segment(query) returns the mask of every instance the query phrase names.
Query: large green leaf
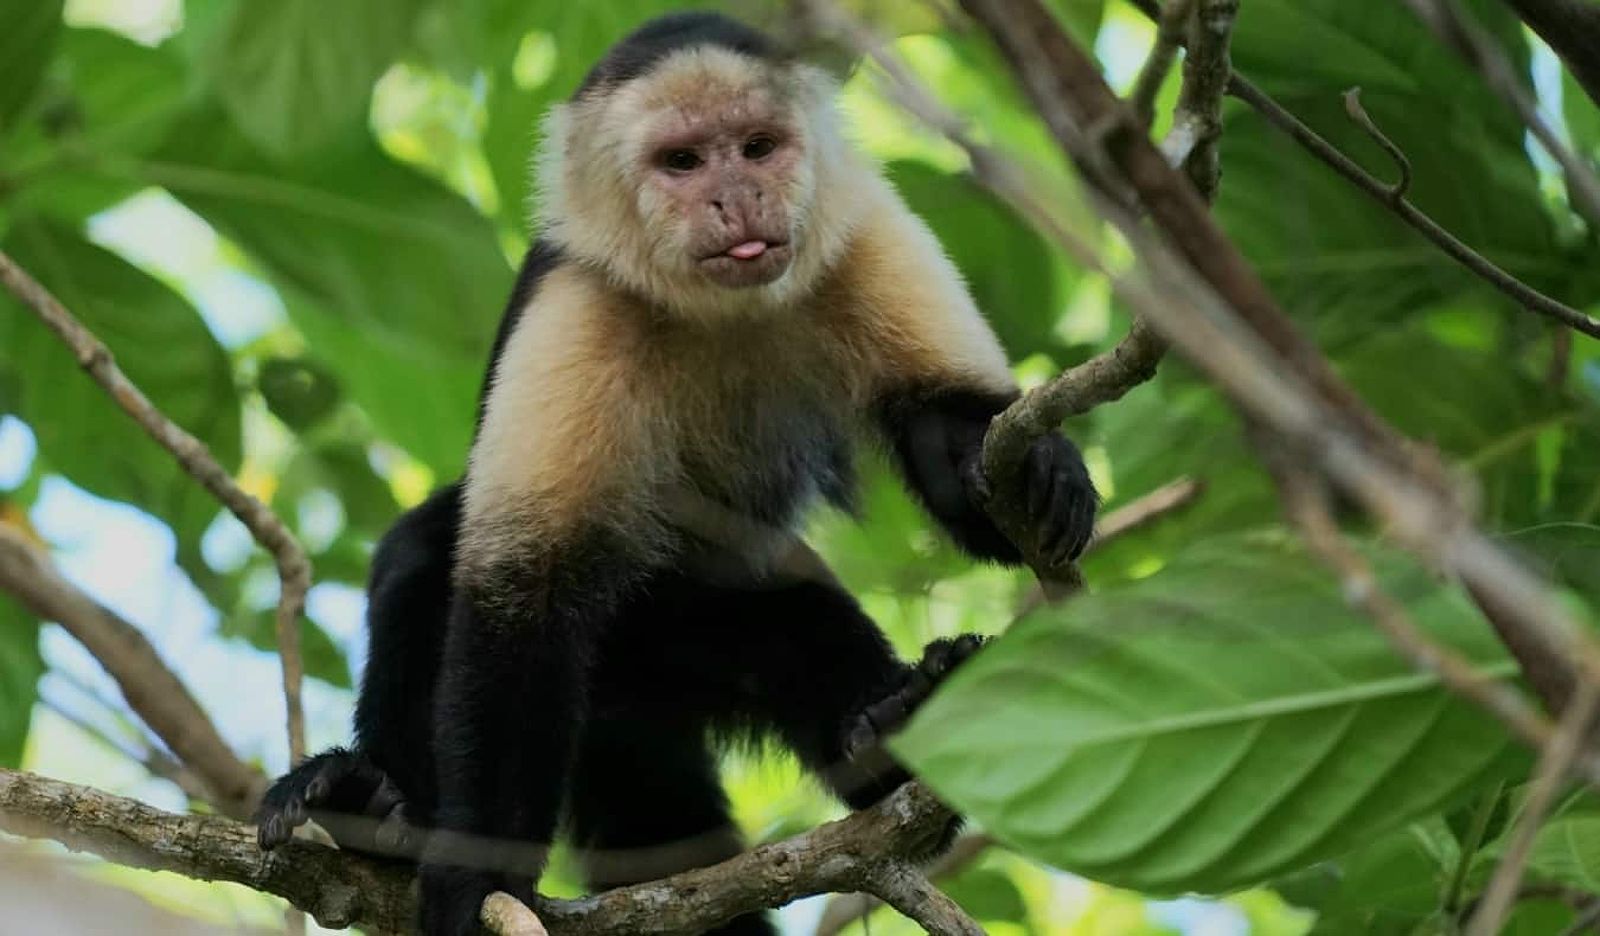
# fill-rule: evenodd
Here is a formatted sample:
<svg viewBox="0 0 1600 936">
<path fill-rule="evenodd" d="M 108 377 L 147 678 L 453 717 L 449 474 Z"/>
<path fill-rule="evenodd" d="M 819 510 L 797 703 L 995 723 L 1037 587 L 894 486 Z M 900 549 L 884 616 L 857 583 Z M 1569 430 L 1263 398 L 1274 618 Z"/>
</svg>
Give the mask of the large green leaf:
<svg viewBox="0 0 1600 936">
<path fill-rule="evenodd" d="M 38 646 L 39 623 L 10 598 L 0 593 L 0 767 L 15 768 L 19 766 L 29 729 L 33 707 L 38 695 L 37 683 L 45 668 Z"/>
<path fill-rule="evenodd" d="M 118 169 L 124 160 L 146 153 L 164 138 L 167 127 L 188 102 L 188 77 L 182 60 L 171 47 L 149 48 L 110 31 L 68 28 L 64 34 L 34 114 L 7 143 L 6 162 L 25 167 L 54 166 L 50 170 L 30 174 L 10 202 L 18 215 L 43 214 L 75 225 L 138 191 L 139 183 Z"/>
<path fill-rule="evenodd" d="M 0 22 L 6 25 L 0 32 L 0 61 L 3 65 L 3 78 L 0 82 L 0 138 L 14 129 L 17 116 L 30 101 L 54 49 L 56 40 L 61 28 L 63 0 L 0 0 Z"/>
<path fill-rule="evenodd" d="M 1217 537 L 1183 552 L 1157 574 L 1033 614 L 963 669 L 915 718 L 893 747 L 936 790 L 1010 846 L 1046 862 L 1108 882 L 1154 892 L 1229 890 L 1338 854 L 1445 805 L 1506 764 L 1509 742 L 1496 724 L 1443 689 L 1434 675 L 1412 671 L 1366 620 L 1348 610 L 1318 566 L 1277 535 Z M 1385 582 L 1430 632 L 1500 678 L 1516 673 L 1488 629 L 1462 598 L 1391 555 L 1380 555 Z"/>
<path fill-rule="evenodd" d="M 374 419 L 382 433 L 446 476 L 461 469 L 471 432 L 473 408 L 495 326 L 510 289 L 511 273 L 490 224 L 465 201 L 438 183 L 384 155 L 363 132 L 315 164 L 286 170 L 264 159 L 214 113 L 185 121 L 146 169 L 149 180 L 158 183 L 251 253 L 278 286 L 293 320 L 307 338 L 311 355 L 335 374 L 348 394 Z"/>
<path fill-rule="evenodd" d="M 1316 935 L 1415 933 L 1420 922 L 1439 911 L 1440 896 L 1459 863 L 1459 846 L 1442 820 L 1436 819 L 1411 824 L 1376 838 L 1330 863 L 1317 866 L 1275 883 L 1273 887 L 1294 904 L 1317 911 Z"/>
<path fill-rule="evenodd" d="M 266 151 L 281 156 L 315 149 L 365 122 L 373 83 L 406 45 L 420 0 L 274 0 L 234 0 L 212 34 L 204 57 L 209 80 L 237 125 Z"/>
<path fill-rule="evenodd" d="M 228 357 L 194 309 L 168 287 L 75 233 L 52 224 L 29 222 L 11 229 L 4 249 L 33 274 L 109 347 L 121 368 L 166 416 L 203 441 L 226 470 L 237 469 L 242 454 L 240 405 Z M 8 299 L 0 300 L 0 356 L 18 378 L 21 394 L 18 410 L 37 437 L 40 449 L 54 469 L 93 494 L 132 503 L 172 525 L 182 549 L 193 546 L 220 508 L 213 499 L 78 366 L 70 350 L 33 315 Z"/>
</svg>

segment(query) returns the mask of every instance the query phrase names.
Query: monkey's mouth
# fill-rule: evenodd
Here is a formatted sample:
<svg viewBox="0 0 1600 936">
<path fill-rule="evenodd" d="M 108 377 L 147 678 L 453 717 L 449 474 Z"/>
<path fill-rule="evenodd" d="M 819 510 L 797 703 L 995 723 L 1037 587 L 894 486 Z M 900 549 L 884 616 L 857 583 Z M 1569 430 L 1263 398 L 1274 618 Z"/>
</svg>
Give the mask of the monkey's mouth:
<svg viewBox="0 0 1600 936">
<path fill-rule="evenodd" d="M 733 245 L 703 258 L 700 263 L 703 272 L 716 283 L 733 288 L 764 285 L 778 279 L 788 268 L 792 253 L 788 240 L 751 239 Z"/>
</svg>

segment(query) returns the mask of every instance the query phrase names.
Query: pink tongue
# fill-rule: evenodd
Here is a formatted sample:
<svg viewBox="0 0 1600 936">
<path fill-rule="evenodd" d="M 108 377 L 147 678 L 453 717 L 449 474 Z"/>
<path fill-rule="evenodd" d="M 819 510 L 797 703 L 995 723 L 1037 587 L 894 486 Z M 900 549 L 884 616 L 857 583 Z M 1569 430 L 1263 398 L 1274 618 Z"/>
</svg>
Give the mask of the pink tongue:
<svg viewBox="0 0 1600 936">
<path fill-rule="evenodd" d="M 728 255 L 741 260 L 752 259 L 759 256 L 765 252 L 767 248 L 766 242 L 758 240 L 752 240 L 733 247 L 727 250 Z"/>
</svg>

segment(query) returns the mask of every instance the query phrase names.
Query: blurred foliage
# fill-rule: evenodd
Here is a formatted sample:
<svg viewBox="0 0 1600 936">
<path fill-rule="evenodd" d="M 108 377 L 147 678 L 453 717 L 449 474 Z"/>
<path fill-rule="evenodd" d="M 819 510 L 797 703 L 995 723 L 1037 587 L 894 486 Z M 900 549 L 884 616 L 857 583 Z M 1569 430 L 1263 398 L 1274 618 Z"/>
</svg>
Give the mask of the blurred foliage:
<svg viewBox="0 0 1600 936">
<path fill-rule="evenodd" d="M 323 582 L 361 586 L 372 542 L 401 510 L 462 470 L 489 341 L 538 206 L 527 169 L 543 115 L 612 41 L 674 0 L 343 0 L 154 0 L 156 29 L 113 31 L 121 0 L 0 0 L 0 242 L 107 342 L 130 377 L 298 530 Z M 1262 883 L 1227 906 L 1254 933 L 1433 933 L 1471 901 L 1498 849 L 1526 764 L 1488 720 L 1403 666 L 1281 529 L 1275 499 L 1226 405 L 1176 360 L 1150 385 L 1072 425 L 1112 509 L 1184 474 L 1205 480 L 1208 493 L 1190 509 L 1095 554 L 1086 566 L 1097 593 L 1029 616 L 939 696 L 902 740 L 902 753 L 1017 854 L 993 852 L 948 887 L 993 933 L 1163 933 L 1181 930 L 1181 907 L 1046 872 L 1037 861 L 1150 893 L 1219 892 Z M 1379 412 L 1447 457 L 1478 493 L 1484 522 L 1553 577 L 1579 612 L 1600 618 L 1600 350 L 1582 338 L 1559 369 L 1549 328 L 1488 289 L 1235 101 L 1227 102 L 1219 218 L 1289 309 Z M 1582 307 L 1600 301 L 1600 250 L 1508 110 L 1398 4 L 1366 0 L 1253 0 L 1240 13 L 1235 65 L 1381 178 L 1394 174 L 1384 154 L 1345 118 L 1337 95 L 1350 86 L 1413 162 L 1415 203 L 1516 276 Z M 143 510 L 173 530 L 177 563 L 217 613 L 216 638 L 270 649 L 274 577 L 259 552 L 224 562 L 201 544 L 232 523 L 131 426 L 29 314 L 0 299 L 0 412 L 29 426 L 39 451 L 15 490 L 0 492 L 0 522 L 21 522 L 49 477 Z M 1040 379 L 1117 340 L 1126 320 L 1105 289 L 967 177 L 959 153 L 894 110 L 874 89 L 872 68 L 835 57 L 853 130 L 945 243 L 1026 379 Z M 1013 571 L 973 567 L 940 537 L 880 464 L 871 465 L 862 498 L 864 519 L 820 517 L 813 537 L 904 653 L 957 630 L 1003 631 L 1028 583 Z M 1029 161 L 1084 239 L 1106 238 L 997 56 L 974 31 L 951 28 L 940 4 L 852 0 L 983 137 Z M 276 313 L 244 339 L 195 278 L 154 263 L 100 222 L 153 193 L 217 238 L 228 275 L 264 288 Z M 737 815 L 757 838 L 793 833 L 832 809 L 792 764 L 735 757 L 728 771 Z M 1370 547 L 1385 580 L 1427 626 L 1502 677 L 1513 672 L 1459 595 L 1388 550 Z M 37 622 L 0 599 L 0 765 L 19 762 L 42 671 Z M 1537 880 L 1600 895 L 1600 809 L 1580 798 L 1546 826 L 1531 862 Z M 1124 83 L 1137 67 L 1152 28 L 1124 2 L 1051 0 L 1070 30 Z M 302 634 L 312 679 L 347 689 L 359 662 L 313 617 Z M 1581 151 L 1600 158 L 1600 113 L 1568 79 L 1550 104 Z M 1527 38 L 1500 3 L 1470 4 L 1522 67 L 1533 61 Z M 1526 900 L 1511 931 L 1548 934 L 1573 919 L 1563 903 Z M 770 4 L 738 5 L 759 22 L 779 21 Z M 902 931 L 886 910 L 873 917 L 873 933 Z M 1475 809 L 1500 822 L 1472 835 Z"/>
</svg>

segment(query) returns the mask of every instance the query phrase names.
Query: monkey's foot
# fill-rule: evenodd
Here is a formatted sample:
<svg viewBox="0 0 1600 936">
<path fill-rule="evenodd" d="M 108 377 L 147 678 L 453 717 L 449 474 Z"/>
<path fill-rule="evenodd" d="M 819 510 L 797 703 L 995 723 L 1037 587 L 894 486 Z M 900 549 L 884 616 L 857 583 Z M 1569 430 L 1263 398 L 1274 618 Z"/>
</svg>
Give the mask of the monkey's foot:
<svg viewBox="0 0 1600 936">
<path fill-rule="evenodd" d="M 360 753 L 334 748 L 310 758 L 269 787 L 255 816 L 260 848 L 268 851 L 289 841 L 295 828 L 315 817 L 341 846 L 379 854 L 402 854 L 415 838 L 406 820 L 403 795 L 387 774 Z"/>
<path fill-rule="evenodd" d="M 853 759 L 862 753 L 878 746 L 886 736 L 901 727 L 942 681 L 983 646 L 987 638 L 977 634 L 966 634 L 953 638 L 941 638 L 928 644 L 919 663 L 910 670 L 901 686 L 883 699 L 868 706 L 848 724 L 844 747 L 846 755 Z"/>
</svg>

